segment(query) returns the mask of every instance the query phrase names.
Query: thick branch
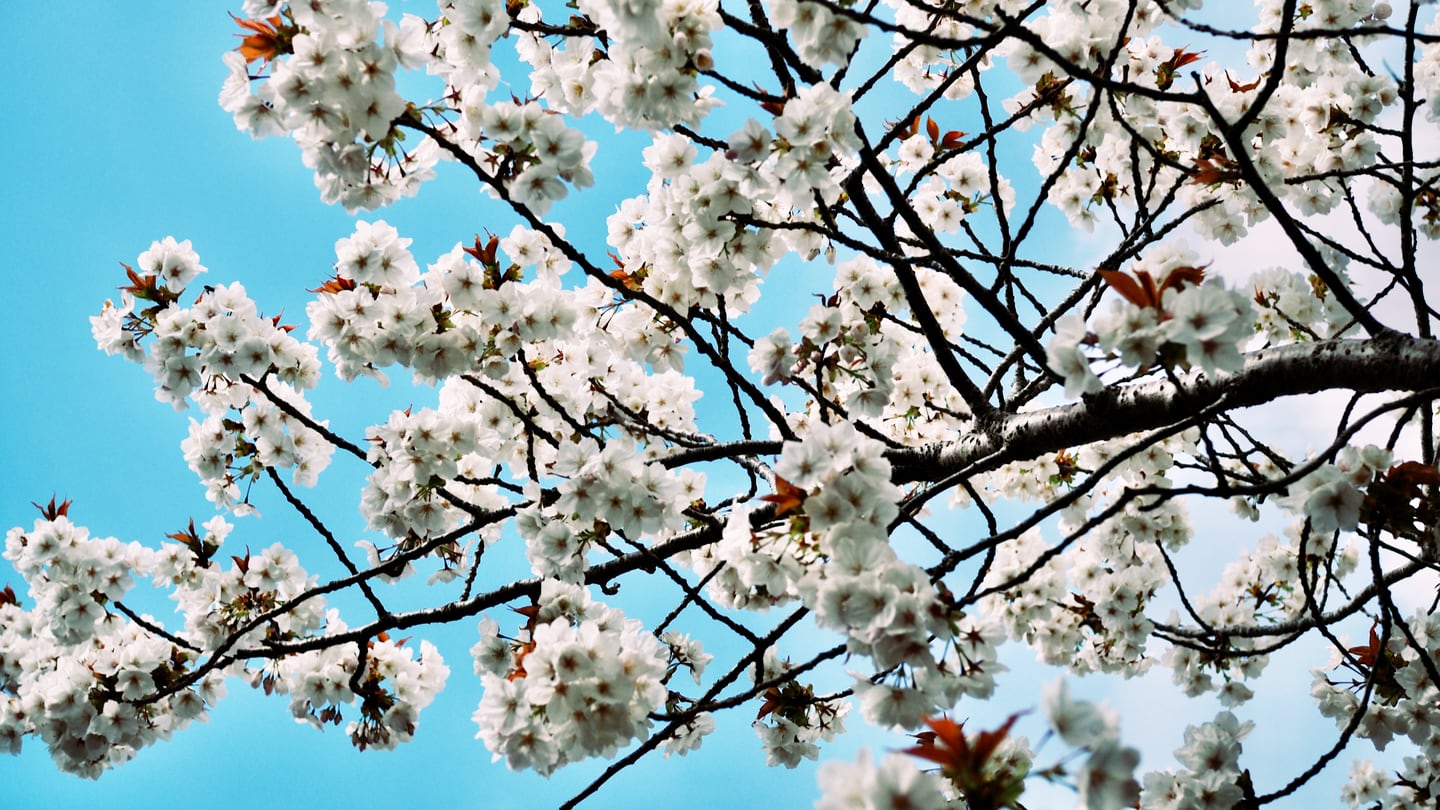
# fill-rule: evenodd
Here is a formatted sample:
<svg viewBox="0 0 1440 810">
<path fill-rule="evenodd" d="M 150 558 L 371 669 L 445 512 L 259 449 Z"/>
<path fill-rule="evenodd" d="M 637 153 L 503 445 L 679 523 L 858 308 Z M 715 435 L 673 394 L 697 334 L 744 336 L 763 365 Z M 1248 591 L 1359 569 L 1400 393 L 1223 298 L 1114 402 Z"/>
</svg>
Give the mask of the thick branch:
<svg viewBox="0 0 1440 810">
<path fill-rule="evenodd" d="M 969 433 L 957 439 L 915 450 L 890 452 L 898 482 L 931 481 L 985 459 L 987 468 L 1167 425 L 1223 400 L 1229 409 L 1254 406 L 1284 397 L 1340 389 L 1369 393 L 1385 391 L 1418 391 L 1440 383 L 1440 341 L 1405 338 L 1383 338 L 1288 345 L 1251 353 L 1242 372 L 1210 378 L 1196 371 L 1177 376 L 1178 384 L 1166 379 L 1109 388 L 1077 403 L 999 417 L 995 431 Z"/>
</svg>

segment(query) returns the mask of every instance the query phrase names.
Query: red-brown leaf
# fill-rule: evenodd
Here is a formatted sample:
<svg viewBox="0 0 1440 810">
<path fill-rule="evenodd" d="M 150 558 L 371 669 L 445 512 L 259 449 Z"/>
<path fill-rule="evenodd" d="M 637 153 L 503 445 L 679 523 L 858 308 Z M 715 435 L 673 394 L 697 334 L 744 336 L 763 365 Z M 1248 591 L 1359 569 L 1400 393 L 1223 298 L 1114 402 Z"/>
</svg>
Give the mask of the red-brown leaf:
<svg viewBox="0 0 1440 810">
<path fill-rule="evenodd" d="M 64 500 L 57 505 L 56 500 L 56 496 L 53 495 L 47 505 L 41 505 L 32 501 L 32 506 L 40 510 L 45 519 L 53 521 L 62 516 L 67 516 L 69 507 L 73 504 L 71 500 Z"/>
<path fill-rule="evenodd" d="M 915 735 L 920 744 L 907 749 L 903 752 L 934 762 L 947 769 L 952 769 L 962 765 L 971 759 L 971 752 L 963 731 L 963 723 L 959 724 L 943 716 L 938 718 L 925 718 L 925 723 L 933 731 Z"/>
<path fill-rule="evenodd" d="M 1250 91 L 1256 89 L 1259 85 L 1262 77 L 1258 77 L 1253 81 L 1247 84 L 1240 84 L 1234 78 L 1230 76 L 1228 69 L 1225 73 L 1230 90 L 1237 93 Z"/>
<path fill-rule="evenodd" d="M 776 476 L 775 483 L 776 490 L 774 494 L 762 496 L 761 500 L 776 504 L 776 517 L 781 517 L 787 514 L 800 511 L 807 494 L 804 490 L 794 486 L 781 477 Z"/>
<path fill-rule="evenodd" d="M 1002 744 L 1021 713 L 1011 715 L 999 728 L 978 733 L 972 742 L 964 734 L 963 725 L 944 717 L 924 719 L 931 731 L 915 735 L 918 744 L 902 752 L 939 764 L 947 775 L 959 775 L 967 780 L 981 772 L 987 761 Z"/>
<path fill-rule="evenodd" d="M 1421 496 L 1420 486 L 1440 484 L 1440 471 L 1434 466 L 1415 461 L 1407 461 L 1390 468 L 1384 476 L 1384 484 L 1407 501 Z"/>
<path fill-rule="evenodd" d="M 497 247 L 499 241 L 498 237 L 492 234 L 487 242 L 482 245 L 480 236 L 476 234 L 473 247 L 462 248 L 463 252 L 467 253 L 487 266 L 495 264 Z"/>
<path fill-rule="evenodd" d="M 780 690 L 775 687 L 771 687 L 764 692 L 765 700 L 758 711 L 756 719 L 759 720 L 776 711 L 782 703 Z"/>
<path fill-rule="evenodd" d="M 1137 281 L 1130 276 L 1119 271 L 1100 269 L 1099 273 L 1104 281 L 1114 290 L 1128 301 L 1140 307 L 1146 307 L 1151 305 L 1151 301 Z"/>
<path fill-rule="evenodd" d="M 187 530 L 167 534 L 166 537 L 191 547 L 198 547 L 199 541 L 198 535 L 195 530 L 193 518 L 190 518 Z"/>
<path fill-rule="evenodd" d="M 294 330 L 297 326 L 290 324 L 281 324 L 280 322 L 283 315 L 283 310 L 282 313 L 275 316 L 271 319 L 272 325 L 279 330 L 288 334 Z"/>
<path fill-rule="evenodd" d="M 1196 160 L 1196 171 L 1191 177 L 1191 182 L 1202 185 L 1216 185 L 1220 183 L 1236 181 L 1240 176 L 1232 162 L 1222 156 L 1214 159 L 1202 158 Z"/>
<path fill-rule="evenodd" d="M 1369 634 L 1369 644 L 1349 648 L 1349 652 L 1355 654 L 1359 662 L 1368 669 L 1373 667 L 1378 660 L 1382 650 L 1377 631 L 1378 622 L 1373 624 Z"/>
<path fill-rule="evenodd" d="M 332 294 L 355 289 L 357 285 L 354 280 L 342 277 L 337 273 L 317 288 L 306 290 L 315 294 L 326 293 Z"/>
<path fill-rule="evenodd" d="M 242 37 L 242 43 L 237 49 L 248 63 L 258 60 L 262 60 L 267 63 L 279 55 L 281 38 L 279 29 L 283 22 L 281 17 L 273 16 L 264 21 L 243 19 L 235 16 L 232 12 L 231 17 L 239 26 L 253 33 L 236 35 Z"/>
<path fill-rule="evenodd" d="M 1167 289 L 1181 290 L 1186 283 L 1197 286 L 1203 282 L 1205 270 L 1205 266 L 1181 266 L 1171 270 L 1160 285 L 1158 291 L 1162 294 Z"/>
<path fill-rule="evenodd" d="M 1174 51 L 1171 57 L 1166 63 L 1173 70 L 1195 62 L 1200 60 L 1205 51 L 1192 52 L 1188 52 L 1183 47 Z"/>
<path fill-rule="evenodd" d="M 971 753 L 978 769 L 985 763 L 1004 741 L 1008 733 L 1020 716 L 1020 712 L 1011 715 L 1000 727 L 991 731 L 981 731 L 977 736 L 972 747 Z"/>
</svg>

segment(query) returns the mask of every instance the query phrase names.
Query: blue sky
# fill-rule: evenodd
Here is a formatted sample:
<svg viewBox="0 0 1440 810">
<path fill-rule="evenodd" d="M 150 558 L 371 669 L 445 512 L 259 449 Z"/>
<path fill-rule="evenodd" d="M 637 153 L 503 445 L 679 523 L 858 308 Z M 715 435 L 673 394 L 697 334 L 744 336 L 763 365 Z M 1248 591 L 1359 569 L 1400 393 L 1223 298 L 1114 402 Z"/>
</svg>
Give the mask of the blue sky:
<svg viewBox="0 0 1440 810">
<path fill-rule="evenodd" d="M 331 272 L 334 240 L 351 233 L 355 217 L 322 204 L 292 142 L 277 139 L 255 142 L 238 131 L 214 101 L 225 73 L 219 55 L 235 43 L 224 3 L 90 0 L 66 3 L 11 0 L 0 5 L 0 24 L 12 34 L 0 62 L 7 80 L 8 124 L 0 135 L 11 164 L 0 194 L 0 231 L 9 250 L 2 298 L 10 349 L 0 353 L 0 425 L 0 528 L 30 524 L 37 514 L 30 504 L 57 495 L 75 500 L 71 516 L 94 533 L 150 543 L 213 512 L 178 451 L 189 417 L 155 401 L 151 381 L 141 369 L 96 351 L 87 320 L 124 280 L 119 267 L 164 235 L 191 240 L 215 283 L 240 279 L 268 315 L 283 311 L 291 322 L 302 321 L 306 292 Z M 554 806 L 588 782 L 604 763 L 575 765 L 546 780 L 491 764 L 469 718 L 479 697 L 465 652 L 473 639 L 473 622 L 428 636 L 441 643 L 451 670 L 450 686 L 423 715 L 416 741 L 393 752 L 356 753 L 336 728 L 321 734 L 291 722 L 284 698 L 266 698 L 236 682 L 205 724 L 197 724 L 94 783 L 58 773 L 34 740 L 20 757 L 0 757 L 0 805 L 19 807 L 251 807 L 263 796 L 293 797 L 310 807 L 353 807 L 397 801 L 442 807 L 526 808 Z M 584 805 L 594 809 L 657 805 L 807 807 L 816 794 L 812 766 L 794 772 L 767 768 L 743 711 L 728 717 L 699 753 L 683 759 L 647 759 Z M 385 218 L 408 238 L 421 265 L 484 228 L 504 234 L 513 225 L 452 166 L 441 165 L 441 176 L 413 199 L 365 218 Z M 386 391 L 367 381 L 345 387 L 331 379 L 312 396 L 318 411 L 351 436 L 385 414 L 374 406 L 424 396 L 401 386 Z M 638 193 L 644 179 L 622 170 L 617 187 L 559 204 L 553 215 L 589 248 L 598 248 L 607 212 L 593 201 Z M 311 539 L 280 505 L 261 501 L 265 520 L 241 522 L 230 543 L 262 547 L 279 538 L 301 547 Z M 344 535 L 365 536 L 351 490 L 336 485 L 316 507 Z M 1034 705 L 1037 686 L 1054 675 L 1023 671 L 1004 688 L 991 716 Z M 643 138 L 616 139 L 602 123 L 590 137 L 604 136 L 605 167 L 638 167 Z M 861 740 L 853 737 L 826 750 L 825 757 L 851 759 Z M 434 3 L 392 1 L 391 9 L 434 15 Z M 336 477 L 364 473 L 337 457 Z M 1140 706 L 1153 689 L 1137 684 L 1129 698 Z M 1142 715 L 1126 726 L 1142 736 L 1149 725 Z M 0 567 L 0 585 L 21 583 L 6 567 Z M 1195 720 L 1208 719 L 1214 709 L 1184 708 Z M 1277 746 L 1296 733 L 1277 729 Z"/>
</svg>

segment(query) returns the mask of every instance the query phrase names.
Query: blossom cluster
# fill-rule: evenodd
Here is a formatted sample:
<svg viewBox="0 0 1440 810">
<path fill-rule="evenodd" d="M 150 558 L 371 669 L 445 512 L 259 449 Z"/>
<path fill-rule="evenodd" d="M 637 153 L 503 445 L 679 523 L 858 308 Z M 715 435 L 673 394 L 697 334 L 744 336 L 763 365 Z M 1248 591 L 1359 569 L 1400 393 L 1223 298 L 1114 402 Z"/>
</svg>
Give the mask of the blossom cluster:
<svg viewBox="0 0 1440 810">
<path fill-rule="evenodd" d="M 444 686 L 449 670 L 433 644 L 422 640 L 418 656 L 404 645 L 408 639 L 396 642 L 383 633 L 380 638 L 366 642 L 363 660 L 353 644 L 297 654 L 280 660 L 272 672 L 263 670 L 257 676 L 267 689 L 291 696 L 290 709 L 296 720 L 321 728 L 326 724 L 344 722 L 343 707 L 359 702 L 360 719 L 348 722 L 345 733 L 360 751 L 372 747 L 386 751 L 412 739 L 418 722 L 418 715 Z M 333 609 L 325 616 L 325 633 L 338 634 L 348 629 Z"/>
<path fill-rule="evenodd" d="M 869 31 L 853 19 L 832 10 L 824 4 L 807 0 L 775 0 L 770 4 L 773 24 L 787 31 L 794 46 L 803 60 L 817 67 L 829 64 L 846 65 L 858 41 Z"/>
<path fill-rule="evenodd" d="M 634 538 L 658 535 L 681 528 L 684 524 L 678 496 L 683 488 L 679 479 L 660 464 L 645 463 L 634 444 L 623 440 L 611 441 L 602 450 L 588 439 L 566 449 L 551 470 L 565 478 L 558 488 L 558 497 L 552 509 L 532 509 L 522 513 L 517 525 L 527 544 L 526 555 L 537 575 L 569 581 L 578 581 L 585 568 L 589 542 L 602 540 L 612 531 Z M 690 485 L 703 490 L 703 474 L 697 480 L 692 472 Z"/>
<path fill-rule="evenodd" d="M 1042 174 L 1058 173 L 1048 197 L 1078 227 L 1093 229 L 1102 219 L 1138 202 L 1141 190 L 1126 181 L 1134 176 L 1154 177 L 1152 188 L 1173 188 L 1180 202 L 1196 211 L 1195 229 L 1206 238 L 1230 245 L 1271 214 L 1248 180 L 1257 180 L 1305 215 L 1327 213 L 1345 202 L 1340 184 L 1326 175 L 1373 166 L 1380 150 L 1374 120 L 1397 97 L 1394 81 L 1372 71 L 1345 42 L 1365 39 L 1362 33 L 1353 40 L 1321 36 L 1298 38 L 1286 51 L 1285 79 L 1240 137 L 1228 140 L 1211 115 L 1196 105 L 1150 93 L 1130 94 L 1113 105 L 1101 105 L 1079 139 L 1068 122 L 1094 100 L 1091 88 L 1064 80 L 1067 71 L 1020 38 L 1000 47 L 1010 68 L 1029 88 L 1006 102 L 1011 112 L 1039 107 L 1040 119 L 1053 118 L 1057 125 L 1047 129 L 1034 159 Z M 1071 64 L 1096 68 L 1114 46 L 1115 26 L 1128 21 L 1121 51 L 1111 68 L 1115 74 L 1162 92 L 1193 87 L 1189 66 L 1204 54 L 1170 46 L 1154 33 L 1165 18 L 1158 3 L 1111 0 L 1101 4 L 1072 2 L 1052 3 L 1028 26 Z M 1250 47 L 1243 80 L 1212 61 L 1198 69 L 1200 85 L 1216 88 L 1210 94 L 1217 116 L 1233 122 L 1260 96 L 1263 77 L 1275 59 L 1275 39 L 1257 36 Z M 1390 11 L 1387 3 L 1343 1 L 1308 5 L 1293 23 L 1299 31 L 1382 25 Z M 1265 0 L 1258 31 L 1273 33 L 1281 28 L 1281 3 Z M 1131 150 L 1130 144 L 1137 139 L 1154 148 Z M 1063 164 L 1065 154 L 1075 154 L 1077 159 Z M 1188 180 L 1183 167 L 1195 168 Z"/>
<path fill-rule="evenodd" d="M 311 486 L 329 462 L 334 448 L 319 430 L 327 423 L 310 420 L 311 408 L 299 393 L 318 383 L 320 368 L 317 349 L 290 336 L 291 327 L 261 315 L 241 284 L 206 286 L 189 308 L 180 304 L 188 284 L 205 270 L 188 240 L 177 242 L 169 236 L 138 256 L 137 269 L 126 268 L 130 281 L 118 307 L 108 300 L 100 313 L 91 318 L 93 336 L 101 349 L 141 364 L 155 377 L 157 398 L 183 410 L 192 399 L 207 414 L 203 421 L 192 420 L 189 438 L 181 445 L 187 462 L 206 485 L 208 497 L 219 506 L 246 512 L 249 507 L 242 486 L 258 477 L 264 469 L 292 469 L 295 482 Z"/>
<path fill-rule="evenodd" d="M 1146 810 L 1166 810 L 1191 807 L 1232 807 L 1240 805 L 1246 797 L 1242 785 L 1246 783 L 1238 761 L 1242 750 L 1241 740 L 1253 729 L 1253 723 L 1239 721 L 1230 711 L 1222 711 L 1210 722 L 1187 728 L 1184 735 L 1185 745 L 1174 752 L 1176 759 L 1184 767 L 1180 770 L 1153 771 L 1146 774 L 1140 806 Z"/>
<path fill-rule="evenodd" d="M 423 409 L 412 413 L 394 412 L 386 424 L 372 428 L 367 458 L 374 467 L 361 494 L 361 511 L 370 526 L 397 540 L 435 537 L 457 528 L 466 515 L 460 504 L 494 504 L 493 488 L 469 487 L 463 495 L 442 490 L 451 481 L 484 465 L 473 422 L 454 418 L 433 409 Z M 454 501 L 451 497 L 464 497 L 465 501 Z"/>
<path fill-rule="evenodd" d="M 1352 531 L 1359 525 L 1365 500 L 1365 490 L 1372 481 L 1391 467 L 1393 456 L 1391 451 L 1372 445 L 1359 448 L 1350 445 L 1342 448 L 1335 462 L 1321 464 L 1291 487 L 1282 504 L 1290 511 L 1307 519 L 1312 531 L 1325 536 L 1339 530 Z"/>
<path fill-rule="evenodd" d="M 1311 694 L 1323 715 L 1333 719 L 1338 726 L 1350 725 L 1356 712 L 1365 710 L 1354 733 L 1382 752 L 1396 739 L 1403 737 L 1416 746 L 1416 756 L 1405 758 L 1398 783 L 1409 789 L 1385 795 L 1385 806 L 1405 807 L 1440 793 L 1440 783 L 1430 764 L 1438 744 L 1436 724 L 1440 719 L 1434 700 L 1440 693 L 1428 674 L 1440 648 L 1440 626 L 1433 616 L 1417 613 L 1405 618 L 1415 642 L 1410 642 L 1395 624 L 1373 623 L 1366 643 L 1332 651 L 1329 662 L 1312 670 Z"/>
<path fill-rule="evenodd" d="M 819 758 L 819 743 L 831 741 L 845 730 L 845 719 L 852 707 L 848 701 L 832 696 L 816 695 L 813 686 L 803 684 L 788 675 L 794 664 L 788 659 L 782 659 L 773 647 L 766 650 L 760 665 L 755 668 L 756 684 L 782 684 L 769 687 L 763 693 L 765 700 L 758 718 L 753 724 L 764 750 L 767 765 L 796 768 L 802 760 Z"/>
<path fill-rule="evenodd" d="M 680 313 L 692 306 L 714 307 L 723 303 L 729 312 L 744 313 L 759 296 L 759 273 L 771 269 L 786 251 L 814 255 L 822 248 L 817 234 L 804 230 L 774 230 L 760 226 L 765 223 L 809 220 L 812 199 L 835 200 L 842 194 L 839 182 L 853 166 L 852 156 L 859 146 L 847 97 L 824 84 L 804 88 L 775 115 L 772 131 L 753 118 L 728 138 L 726 151 L 714 151 L 702 159 L 694 145 L 680 135 L 658 135 L 643 156 L 652 173 L 646 195 L 625 201 L 608 220 L 609 237 L 626 282 Z M 667 319 L 648 318 L 638 323 L 625 322 L 656 342 L 668 339 L 674 327 Z M 652 353 L 648 360 L 668 362 Z"/>
<path fill-rule="evenodd" d="M 25 577 L 33 607 L 27 610 L 8 587 L 0 601 L 0 739 L 9 753 L 17 753 L 28 734 L 43 740 L 61 769 L 93 778 L 206 715 L 208 707 L 226 694 L 225 678 L 239 674 L 267 692 L 289 693 L 295 718 L 316 724 L 343 722 L 343 707 L 359 702 L 360 717 L 345 729 L 356 746 L 389 748 L 412 737 L 421 711 L 442 687 L 448 671 L 432 644 L 421 642 L 419 658 L 402 643 L 383 638 L 369 642 L 361 659 L 349 644 L 263 661 L 253 669 L 243 658 L 220 668 L 204 661 L 207 651 L 223 647 L 246 652 L 279 642 L 345 632 L 346 627 L 313 591 L 317 579 L 304 571 L 294 553 L 279 544 L 219 563 L 217 556 L 233 526 L 218 516 L 197 530 L 193 523 L 158 549 L 93 536 L 67 517 L 69 503 L 52 505 L 28 532 L 17 527 L 6 536 L 4 557 Z M 128 610 L 122 601 L 139 578 L 168 590 L 185 625 L 172 633 L 156 632 L 163 622 Z"/>
<path fill-rule="evenodd" d="M 1154 627 L 1146 609 L 1171 579 L 1164 558 L 1188 543 L 1192 530 L 1182 502 L 1157 498 L 1130 498 L 1128 487 L 1170 487 L 1170 472 L 1177 456 L 1195 452 L 1196 435 L 1189 431 L 1154 443 L 1116 466 L 1109 487 L 1080 496 L 1062 513 L 1059 529 L 1074 539 L 1059 548 L 1046 541 L 1041 531 L 1031 529 L 997 550 L 984 584 L 992 594 L 981 599 L 982 615 L 999 624 L 1005 637 L 1028 644 L 1042 662 L 1065 667 L 1077 674 L 1100 671 L 1137 675 L 1155 663 L 1149 644 Z M 977 481 L 981 492 L 992 491 L 1009 500 L 1046 502 L 1064 497 L 1082 472 L 1112 462 L 1121 445 L 1116 442 L 1097 442 L 1076 452 L 1015 464 Z M 1093 515 L 1102 511 L 1110 514 L 1107 520 L 1091 522 Z"/>
<path fill-rule="evenodd" d="M 409 105 L 396 89 L 395 70 L 424 64 L 433 47 L 426 22 L 408 14 L 400 25 L 384 19 L 385 5 L 365 0 L 328 0 L 324 2 L 285 4 L 251 0 L 245 7 L 251 33 L 240 50 L 225 55 L 229 74 L 219 96 L 220 107 L 234 116 L 237 127 L 257 138 L 285 133 L 301 147 L 304 163 L 315 172 L 315 182 L 325 202 L 343 204 L 348 211 L 376 207 L 416 193 L 421 182 L 433 176 L 441 152 L 430 138 L 407 150 L 402 147 L 404 136 L 394 126 Z M 268 73 L 250 73 L 257 60 Z"/>
<path fill-rule="evenodd" d="M 1088 810 L 1116 810 L 1123 807 L 1133 807 L 1140 798 L 1140 787 L 1133 775 L 1140 758 L 1138 750 L 1120 743 L 1118 728 L 1118 719 L 1113 712 L 1087 701 L 1078 701 L 1071 698 L 1065 680 L 1046 686 L 1043 696 L 1043 707 L 1046 718 L 1058 737 L 1067 744 L 1087 752 L 1086 760 L 1079 766 L 1075 779 L 1080 804 Z"/>
<path fill-rule="evenodd" d="M 343 379 L 364 375 L 387 381 L 383 368 L 396 364 L 412 368 L 419 379 L 433 382 L 473 371 L 500 378 L 507 372 L 505 360 L 514 357 L 524 341 L 540 341 L 569 336 L 581 313 L 593 308 L 594 291 L 562 291 L 557 280 L 569 263 L 546 246 L 542 236 L 518 227 L 508 238 L 472 248 L 456 247 L 420 274 L 407 240 L 385 221 L 358 222 L 353 234 L 336 242 L 335 277 L 317 290 L 317 297 L 306 308 L 311 323 L 309 337 L 328 346 L 328 356 Z M 496 248 L 501 247 L 518 260 L 501 267 Z M 525 268 L 534 266 L 537 279 L 521 281 Z"/>
<path fill-rule="evenodd" d="M 893 807 L 906 807 L 918 810 L 942 810 L 950 805 L 938 774 L 922 772 L 913 760 L 900 754 L 889 754 L 877 766 L 868 749 L 863 749 L 854 764 L 829 760 L 821 766 L 818 779 L 822 795 L 815 805 L 816 810 L 880 810 Z"/>
<path fill-rule="evenodd" d="M 138 271 L 127 268 L 132 284 L 126 287 L 119 307 L 108 301 L 100 314 L 91 318 L 93 336 L 101 349 L 144 364 L 157 382 L 157 398 L 183 410 L 186 400 L 193 395 L 205 410 L 220 410 L 245 394 L 229 385 L 243 376 L 259 376 L 272 371 L 280 381 L 304 389 L 317 383 L 320 369 L 313 348 L 297 341 L 277 319 L 263 318 L 241 284 L 207 286 L 190 308 L 178 305 L 189 283 L 204 270 L 188 239 L 178 243 L 170 236 L 141 253 L 137 261 Z M 137 311 L 138 299 L 153 304 Z"/>
<path fill-rule="evenodd" d="M 917 737 L 919 744 L 874 764 L 868 750 L 863 750 L 855 764 L 830 762 L 821 767 L 818 777 L 822 795 L 815 806 L 818 810 L 878 810 L 895 807 L 946 809 L 964 801 L 969 806 L 1015 807 L 1027 778 L 1055 779 L 1070 776 L 1065 763 L 1081 752 L 1085 757 L 1072 775 L 1079 806 L 1089 810 L 1117 810 L 1138 805 L 1141 788 L 1133 776 L 1140 752 L 1119 742 L 1118 717 L 1103 706 L 1072 699 L 1063 679 L 1044 688 L 1042 709 L 1055 737 L 1073 749 L 1065 758 L 1050 767 L 1033 774 L 1035 754 L 1026 738 L 1008 734 L 1020 715 L 1014 715 L 998 729 L 965 733 L 964 726 L 944 718 L 926 720 L 932 731 Z M 916 766 L 915 757 L 941 765 L 938 770 L 922 771 Z"/>
<path fill-rule="evenodd" d="M 700 87 L 696 72 L 713 66 L 711 33 L 722 25 L 717 1 L 707 0 L 582 0 L 578 7 L 610 37 L 605 59 L 589 67 L 595 108 L 615 125 L 641 129 L 662 129 L 698 123 L 716 104 L 708 87 Z"/>
<path fill-rule="evenodd" d="M 505 101 L 493 104 L 478 102 L 463 106 L 454 134 L 455 143 L 468 147 L 476 159 L 496 167 L 510 201 L 529 210 L 538 216 L 545 214 L 554 202 L 568 195 L 568 185 L 583 189 L 595 183 L 589 165 L 598 147 L 537 102 L 518 103 Z"/>
<path fill-rule="evenodd" d="M 969 408 L 959 395 L 938 383 L 944 376 L 933 354 L 915 336 L 884 316 L 903 316 L 909 307 L 897 278 L 866 256 L 839 263 L 833 284 L 834 294 L 813 305 L 799 324 L 800 335 L 793 337 L 783 326 L 756 341 L 748 356 L 749 365 L 766 384 L 781 382 L 812 386 L 814 393 L 858 416 L 878 417 L 887 432 L 896 439 L 913 442 L 938 439 L 962 427 Z M 965 323 L 964 293 L 953 280 L 930 268 L 919 268 L 916 279 L 947 339 L 959 339 Z"/>
<path fill-rule="evenodd" d="M 734 509 L 719 542 L 713 549 L 691 557 L 691 566 L 710 575 L 710 591 L 720 603 L 759 610 L 797 598 L 814 612 L 818 625 L 845 633 L 851 653 L 867 656 L 883 679 L 856 678 L 866 718 L 883 725 L 916 728 L 924 716 L 967 695 L 986 696 L 993 690 L 993 677 L 1004 669 L 996 660 L 1000 629 L 976 617 L 954 616 L 924 570 L 900 557 L 886 539 L 889 523 L 897 516 L 898 489 L 890 480 L 889 463 L 881 456 L 882 445 L 843 423 L 809 425 L 801 441 L 787 443 L 775 468 L 779 493 L 769 498 L 789 520 L 776 527 L 757 531 L 751 527 L 752 508 Z"/>
<path fill-rule="evenodd" d="M 124 544 L 112 538 L 95 538 L 64 515 L 69 503 L 51 510 L 28 531 L 17 527 L 6 535 L 4 556 L 26 580 L 34 606 L 27 610 L 10 588 L 0 600 L 0 739 L 9 753 L 19 753 L 25 737 L 33 734 L 45 743 L 59 768 L 90 777 L 132 758 L 139 749 L 165 738 L 203 714 L 208 702 L 224 691 L 219 678 L 207 678 L 193 688 L 180 688 L 158 701 L 139 703 L 157 687 L 188 675 L 189 650 L 149 633 L 140 623 L 110 609 L 134 586 L 133 572 L 143 572 L 155 564 L 157 554 L 136 544 Z"/>
<path fill-rule="evenodd" d="M 1089 330 L 1080 315 L 1069 315 L 1056 324 L 1056 333 L 1046 352 L 1050 368 L 1064 379 L 1067 396 L 1098 392 L 1104 387 L 1084 346 L 1092 343 L 1125 369 L 1184 364 L 1213 376 L 1218 372 L 1237 372 L 1244 366 L 1242 351 L 1255 333 L 1254 303 L 1243 294 L 1226 288 L 1224 282 L 1213 276 L 1200 283 L 1204 270 L 1194 265 L 1195 256 L 1181 245 L 1163 245 L 1135 264 L 1133 277 L 1114 271 L 1105 271 L 1104 280 L 1122 296 L 1103 317 L 1096 319 Z"/>
<path fill-rule="evenodd" d="M 537 604 L 525 611 L 529 620 L 512 638 L 500 635 L 498 623 L 486 617 L 480 624 L 481 639 L 472 649 L 476 672 L 486 688 L 474 718 L 481 729 L 477 735 L 499 760 L 503 758 L 512 769 L 529 768 L 545 775 L 570 762 L 593 756 L 609 756 L 622 744 L 649 736 L 650 714 L 666 704 L 672 659 L 699 677 L 708 658 L 692 644 L 668 646 L 619 611 L 592 600 L 584 588 L 547 579 Z"/>
<path fill-rule="evenodd" d="M 683 310 L 693 305 L 713 307 L 721 302 L 734 313 L 744 313 L 759 294 L 757 272 L 772 268 L 783 245 L 768 230 L 743 227 L 736 219 L 764 213 L 768 182 L 717 152 L 698 162 L 696 148 L 680 135 L 657 136 L 644 153 L 646 164 L 653 173 L 645 196 L 625 200 L 607 220 L 609 240 L 625 268 L 645 268 L 644 274 L 630 274 L 630 278 L 645 292 L 673 308 Z"/>
</svg>

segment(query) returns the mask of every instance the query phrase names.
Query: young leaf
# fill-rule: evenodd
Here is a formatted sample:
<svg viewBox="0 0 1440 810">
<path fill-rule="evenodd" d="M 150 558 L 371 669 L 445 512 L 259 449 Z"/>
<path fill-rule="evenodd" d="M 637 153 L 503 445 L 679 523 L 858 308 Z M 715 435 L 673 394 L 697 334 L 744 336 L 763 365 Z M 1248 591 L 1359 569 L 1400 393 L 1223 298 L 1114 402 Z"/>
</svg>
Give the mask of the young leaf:
<svg viewBox="0 0 1440 810">
<path fill-rule="evenodd" d="M 1182 290 L 1186 284 L 1197 286 L 1201 284 L 1204 278 L 1205 266 L 1180 266 L 1172 269 L 1159 286 L 1159 291 L 1162 295 L 1166 289 Z"/>
<path fill-rule="evenodd" d="M 52 521 L 62 516 L 67 516 L 69 507 L 72 505 L 72 501 L 68 500 L 63 501 L 57 505 L 56 500 L 56 496 L 52 495 L 49 503 L 43 506 L 32 501 L 32 505 L 40 510 L 46 520 Z"/>
<path fill-rule="evenodd" d="M 1191 182 L 1196 184 L 1213 186 L 1222 183 L 1239 181 L 1240 175 L 1234 163 L 1223 156 L 1216 156 L 1212 158 L 1201 158 L 1196 160 L 1196 170 L 1191 177 Z"/>
<path fill-rule="evenodd" d="M 312 289 L 307 289 L 307 292 L 316 294 L 327 293 L 332 294 L 355 289 L 357 285 L 354 280 L 342 277 L 338 273 L 326 280 L 320 287 Z"/>
<path fill-rule="evenodd" d="M 1182 67 L 1197 61 L 1201 58 L 1204 52 L 1188 52 L 1183 47 L 1174 51 L 1169 59 L 1156 66 L 1155 71 L 1157 88 L 1163 90 L 1169 89 L 1173 83 L 1177 71 Z"/>
<path fill-rule="evenodd" d="M 761 500 L 776 504 L 776 517 L 781 517 L 790 513 L 799 512 L 807 494 L 804 490 L 794 486 L 781 477 L 776 476 L 775 483 L 776 492 L 766 496 L 762 496 Z"/>
<path fill-rule="evenodd" d="M 242 37 L 242 44 L 236 48 L 245 59 L 247 64 L 260 59 L 267 64 L 281 54 L 287 52 L 288 36 L 282 31 L 283 19 L 279 16 L 273 16 L 263 20 L 252 20 L 240 18 L 231 13 L 232 19 L 241 27 L 253 33 L 235 35 Z"/>
<path fill-rule="evenodd" d="M 1230 90 L 1237 93 L 1246 92 L 1256 89 L 1259 85 L 1262 77 L 1258 77 L 1254 80 L 1246 84 L 1240 84 L 1233 78 L 1227 69 L 1226 76 Z"/>
<path fill-rule="evenodd" d="M 1120 271 L 1101 269 L 1097 271 L 1106 283 L 1126 300 L 1137 306 L 1144 308 L 1152 305 L 1152 301 L 1137 281 L 1130 276 Z"/>
</svg>

